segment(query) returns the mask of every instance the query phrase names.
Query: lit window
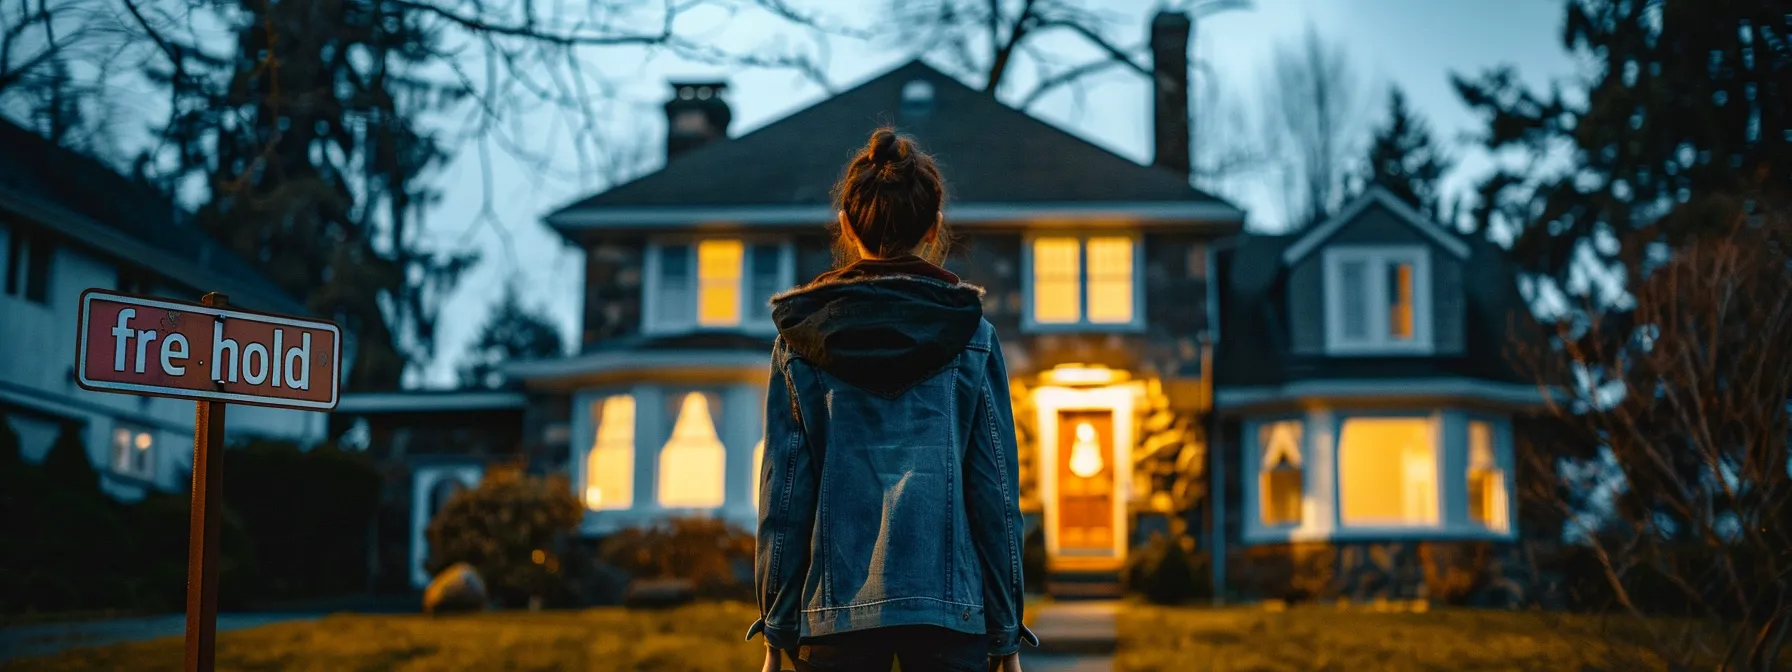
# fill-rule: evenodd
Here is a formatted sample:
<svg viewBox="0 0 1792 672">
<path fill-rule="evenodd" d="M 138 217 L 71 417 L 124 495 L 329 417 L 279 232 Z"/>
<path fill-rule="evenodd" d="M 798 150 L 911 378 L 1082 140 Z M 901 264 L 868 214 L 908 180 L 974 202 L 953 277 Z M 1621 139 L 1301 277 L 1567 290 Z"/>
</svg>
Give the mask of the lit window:
<svg viewBox="0 0 1792 672">
<path fill-rule="evenodd" d="M 765 448 L 765 442 L 762 438 L 754 447 L 752 473 L 752 498 L 757 508 L 761 491 L 763 460 Z"/>
<path fill-rule="evenodd" d="M 1262 425 L 1258 438 L 1260 449 L 1259 503 L 1262 523 L 1266 525 L 1295 525 L 1301 523 L 1303 502 L 1302 427 L 1300 421 L 1281 421 Z"/>
<path fill-rule="evenodd" d="M 1032 295 L 1030 320 L 1037 325 L 1127 325 L 1136 322 L 1137 273 L 1135 240 L 1126 236 L 1101 236 L 1088 238 L 1045 236 L 1033 239 L 1030 246 Z"/>
<path fill-rule="evenodd" d="M 1472 521 L 1491 530 L 1503 532 L 1507 530 L 1509 505 L 1504 471 L 1499 468 L 1494 456 L 1493 441 L 1493 430 L 1491 424 L 1483 421 L 1471 421 L 1469 425 L 1468 439 L 1469 451 L 1469 467 L 1467 481 L 1469 516 Z"/>
<path fill-rule="evenodd" d="M 605 398 L 602 402 L 593 405 L 591 411 L 597 424 L 594 442 L 587 457 L 585 498 L 586 506 L 592 510 L 627 509 L 633 502 L 635 401 L 631 395 L 617 395 Z"/>
<path fill-rule="evenodd" d="M 1341 519 L 1344 525 L 1377 527 L 1432 526 L 1438 524 L 1437 442 L 1434 422 L 1423 418 L 1349 418 L 1343 424 L 1338 446 Z"/>
<path fill-rule="evenodd" d="M 1080 320 L 1080 242 L 1073 238 L 1038 238 L 1033 243 L 1034 319 L 1038 323 L 1053 324 L 1073 323 Z"/>
<path fill-rule="evenodd" d="M 1088 255 L 1088 311 L 1089 321 L 1102 324 L 1130 323 L 1133 318 L 1133 260 L 1134 256 L 1132 239 L 1123 237 L 1090 238 L 1087 244 Z"/>
<path fill-rule="evenodd" d="M 737 326 L 741 319 L 741 286 L 744 251 L 743 244 L 737 240 L 706 240 L 698 244 L 698 323 L 703 327 Z"/>
<path fill-rule="evenodd" d="M 1423 247 L 1362 248 L 1344 247 L 1327 250 L 1324 259 L 1328 318 L 1327 349 L 1335 353 L 1382 352 L 1428 352 L 1431 346 L 1429 329 L 1430 303 L 1428 258 Z"/>
<path fill-rule="evenodd" d="M 772 296 L 793 284 L 792 259 L 788 243 L 750 243 L 735 239 L 715 239 L 688 243 L 655 244 L 649 248 L 648 275 L 644 290 L 644 329 L 651 333 L 680 333 L 699 328 L 710 329 L 743 327 L 771 330 L 769 301 Z"/>
<path fill-rule="evenodd" d="M 154 478 L 154 461 L 153 456 L 154 440 L 153 433 L 148 430 L 119 424 L 115 427 L 112 439 L 112 469 L 117 473 L 138 478 L 149 479 Z"/>
<path fill-rule="evenodd" d="M 671 508 L 718 508 L 724 501 L 725 450 L 716 433 L 707 398 L 702 393 L 691 393 L 684 396 L 675 426 L 659 457 L 658 497 L 660 505 Z"/>
</svg>

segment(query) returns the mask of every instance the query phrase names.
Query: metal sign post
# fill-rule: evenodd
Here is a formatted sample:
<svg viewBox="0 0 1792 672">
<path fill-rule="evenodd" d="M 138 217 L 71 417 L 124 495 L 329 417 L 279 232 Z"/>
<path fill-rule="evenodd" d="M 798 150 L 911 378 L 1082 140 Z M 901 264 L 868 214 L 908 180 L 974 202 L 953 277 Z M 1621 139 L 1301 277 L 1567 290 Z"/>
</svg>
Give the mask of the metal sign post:
<svg viewBox="0 0 1792 672">
<path fill-rule="evenodd" d="M 226 295 L 210 292 L 197 304 L 90 289 L 80 296 L 76 384 L 93 391 L 189 399 L 196 402 L 186 602 L 185 671 L 212 672 L 215 664 L 215 649 L 226 405 L 233 403 L 325 412 L 335 408 L 339 398 L 341 329 L 327 321 L 229 309 Z"/>
</svg>

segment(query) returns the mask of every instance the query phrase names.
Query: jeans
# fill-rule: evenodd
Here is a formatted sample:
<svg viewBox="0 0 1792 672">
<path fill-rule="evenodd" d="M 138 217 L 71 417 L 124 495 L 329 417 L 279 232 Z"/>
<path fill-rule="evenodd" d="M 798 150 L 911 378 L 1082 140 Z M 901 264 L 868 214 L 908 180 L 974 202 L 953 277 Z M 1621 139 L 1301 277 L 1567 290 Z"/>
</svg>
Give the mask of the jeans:
<svg viewBox="0 0 1792 672">
<path fill-rule="evenodd" d="M 988 672 L 988 644 L 984 636 L 963 633 L 934 626 L 890 626 L 803 639 L 794 662 L 796 672 L 889 672 L 893 661 L 900 661 L 903 672 Z"/>
</svg>

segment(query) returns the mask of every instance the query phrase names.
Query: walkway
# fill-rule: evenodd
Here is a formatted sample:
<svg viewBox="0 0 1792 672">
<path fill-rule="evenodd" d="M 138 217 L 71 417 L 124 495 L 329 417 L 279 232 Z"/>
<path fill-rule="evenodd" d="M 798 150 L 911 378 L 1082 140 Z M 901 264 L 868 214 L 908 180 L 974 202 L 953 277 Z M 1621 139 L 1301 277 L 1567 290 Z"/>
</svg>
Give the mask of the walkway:
<svg viewBox="0 0 1792 672">
<path fill-rule="evenodd" d="M 16 626 L 0 628 L 0 661 L 29 657 L 52 655 L 71 648 L 112 644 L 183 636 L 185 631 L 185 615 L 175 615 Z M 221 632 L 251 628 L 291 621 L 314 620 L 318 615 L 280 613 L 248 613 L 244 614 L 219 614 L 217 630 Z"/>
<path fill-rule="evenodd" d="M 1113 668 L 1112 654 L 1116 646 L 1117 636 L 1115 620 L 1120 603 L 1111 601 L 1070 601 L 1038 605 L 1030 627 L 1041 639 L 1041 647 L 1036 651 L 1023 648 L 1022 667 L 1031 672 L 1110 672 Z"/>
</svg>

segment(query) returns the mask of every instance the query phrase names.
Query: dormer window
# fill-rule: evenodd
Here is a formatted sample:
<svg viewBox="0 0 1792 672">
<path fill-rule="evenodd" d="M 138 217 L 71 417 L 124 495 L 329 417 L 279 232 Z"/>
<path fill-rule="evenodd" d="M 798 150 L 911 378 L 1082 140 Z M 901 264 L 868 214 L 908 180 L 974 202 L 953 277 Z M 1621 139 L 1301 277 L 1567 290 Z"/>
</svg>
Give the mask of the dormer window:
<svg viewBox="0 0 1792 672">
<path fill-rule="evenodd" d="M 658 335 L 674 334 L 700 330 L 739 330 L 770 333 L 773 329 L 768 302 L 773 294 L 794 284 L 793 257 L 789 244 L 781 241 L 758 241 L 735 238 L 715 238 L 696 240 L 668 240 L 648 246 L 643 301 L 643 332 Z"/>
<path fill-rule="evenodd" d="M 1426 249 L 1421 246 L 1341 246 L 1324 250 L 1326 313 L 1326 351 L 1332 355 L 1429 354 L 1433 349 L 1430 264 Z"/>
</svg>

